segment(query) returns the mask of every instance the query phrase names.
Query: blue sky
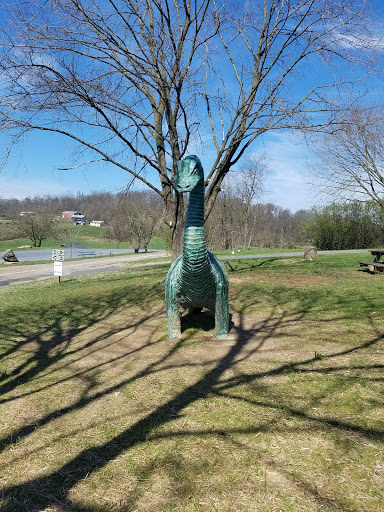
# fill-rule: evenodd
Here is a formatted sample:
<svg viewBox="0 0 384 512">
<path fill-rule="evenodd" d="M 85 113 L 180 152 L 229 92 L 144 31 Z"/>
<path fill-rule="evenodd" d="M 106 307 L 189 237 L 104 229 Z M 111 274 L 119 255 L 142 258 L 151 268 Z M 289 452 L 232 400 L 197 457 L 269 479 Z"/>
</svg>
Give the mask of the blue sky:
<svg viewBox="0 0 384 512">
<path fill-rule="evenodd" d="M 59 195 L 68 193 L 99 191 L 118 191 L 125 187 L 130 178 L 128 173 L 111 165 L 103 164 L 92 164 L 78 168 L 64 171 L 58 167 L 70 165 L 71 143 L 61 136 L 47 133 L 37 133 L 30 136 L 25 142 L 21 152 L 14 153 L 0 175 L 0 196 L 4 198 L 16 197 L 20 199 L 37 195 Z M 267 157 L 269 171 L 265 186 L 265 192 L 262 201 L 271 202 L 294 211 L 303 208 L 309 208 L 317 202 L 316 191 L 308 185 L 309 177 L 307 170 L 307 164 L 310 154 L 302 140 L 297 140 L 287 132 L 270 133 L 263 144 L 254 145 L 254 151 L 262 151 Z M 206 158 L 202 155 L 203 164 Z"/>
<path fill-rule="evenodd" d="M 71 156 L 73 149 L 71 141 L 60 135 L 44 132 L 30 135 L 9 159 L 7 164 L 0 174 L 0 197 L 6 198 L 15 197 L 21 199 L 27 197 L 83 192 L 88 193 L 92 191 L 109 191 L 116 192 L 124 188 L 131 178 L 128 173 L 109 164 L 100 163 L 64 171 L 58 168 L 72 165 Z M 299 136 L 293 136 L 287 131 L 284 132 L 271 132 L 252 147 L 252 151 L 265 153 L 269 171 L 265 186 L 264 202 L 271 202 L 294 211 L 304 208 L 308 208 L 326 199 L 318 197 L 317 189 L 309 185 L 310 177 L 307 170 L 307 162 L 314 158 Z M 372 93 L 378 98 L 383 89 L 379 81 L 372 81 Z M 210 156 L 209 151 L 202 155 L 197 149 L 197 153 L 208 168 Z M 374 4 L 384 13 L 384 0 L 373 0 Z"/>
<path fill-rule="evenodd" d="M 10 197 L 23 198 L 29 196 L 50 194 L 55 195 L 70 193 L 98 191 L 117 191 L 122 189 L 130 179 L 128 173 L 111 165 L 94 164 L 70 170 L 60 170 L 61 167 L 71 166 L 72 161 L 71 156 L 73 149 L 71 141 L 63 136 L 46 132 L 42 133 L 38 132 L 28 136 L 22 147 L 12 154 L 6 166 L 0 173 L 0 196 L 5 198 Z"/>
</svg>

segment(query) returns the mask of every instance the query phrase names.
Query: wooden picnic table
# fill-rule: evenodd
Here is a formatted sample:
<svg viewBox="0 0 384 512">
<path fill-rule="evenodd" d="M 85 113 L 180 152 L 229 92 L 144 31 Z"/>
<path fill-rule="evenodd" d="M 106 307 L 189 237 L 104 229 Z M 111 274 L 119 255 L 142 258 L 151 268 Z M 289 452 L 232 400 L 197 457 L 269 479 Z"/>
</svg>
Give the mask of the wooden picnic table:
<svg viewBox="0 0 384 512">
<path fill-rule="evenodd" d="M 380 261 L 380 259 L 384 254 L 384 249 L 379 249 L 381 250 L 372 250 L 370 251 L 373 256 L 375 256 L 374 262 L 376 263 Z"/>
<path fill-rule="evenodd" d="M 96 252 L 94 251 L 81 251 L 77 254 L 80 254 L 78 255 L 82 257 L 91 256 L 96 256 Z"/>
<path fill-rule="evenodd" d="M 374 256 L 374 260 L 372 261 L 359 261 L 359 265 L 362 266 L 367 266 L 369 271 L 374 272 L 375 270 L 383 272 L 384 270 L 384 263 L 380 262 L 380 258 L 384 255 L 384 249 L 381 249 L 377 250 L 370 250 L 369 252 Z"/>
</svg>

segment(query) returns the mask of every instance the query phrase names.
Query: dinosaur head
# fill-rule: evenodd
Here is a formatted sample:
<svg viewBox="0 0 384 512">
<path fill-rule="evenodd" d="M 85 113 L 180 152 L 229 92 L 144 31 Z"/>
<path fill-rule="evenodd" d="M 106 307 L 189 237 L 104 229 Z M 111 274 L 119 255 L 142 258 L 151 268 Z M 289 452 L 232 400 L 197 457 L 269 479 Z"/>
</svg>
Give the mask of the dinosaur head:
<svg viewBox="0 0 384 512">
<path fill-rule="evenodd" d="M 191 155 L 177 163 L 176 171 L 175 176 L 175 187 L 178 192 L 190 192 L 200 181 L 204 179 L 204 175 L 202 166 L 199 158 L 195 155 Z"/>
</svg>

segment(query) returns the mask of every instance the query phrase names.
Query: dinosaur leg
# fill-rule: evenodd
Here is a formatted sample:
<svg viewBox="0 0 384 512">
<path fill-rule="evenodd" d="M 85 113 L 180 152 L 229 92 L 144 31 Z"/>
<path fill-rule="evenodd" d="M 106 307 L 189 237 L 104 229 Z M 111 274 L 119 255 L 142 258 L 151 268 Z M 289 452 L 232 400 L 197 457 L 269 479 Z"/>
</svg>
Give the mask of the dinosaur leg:
<svg viewBox="0 0 384 512">
<path fill-rule="evenodd" d="M 176 340 L 180 338 L 181 336 L 181 323 L 180 316 L 177 312 L 173 313 L 167 315 L 168 329 L 168 340 Z"/>
<path fill-rule="evenodd" d="M 170 289 L 170 293 L 167 293 L 166 302 L 167 321 L 168 327 L 168 340 L 174 340 L 181 338 L 181 318 L 179 304 L 178 305 L 176 294 L 171 291 Z"/>
<path fill-rule="evenodd" d="M 216 288 L 215 318 L 216 336 L 220 338 L 227 338 L 228 335 L 229 321 L 228 290 L 228 288 L 225 284 L 221 283 L 217 283 Z"/>
<path fill-rule="evenodd" d="M 165 281 L 165 288 L 166 308 L 168 328 L 168 339 L 171 340 L 179 339 L 181 336 L 181 310 L 179 301 L 180 281 L 180 269 L 182 262 L 181 256 L 172 264 Z"/>
</svg>

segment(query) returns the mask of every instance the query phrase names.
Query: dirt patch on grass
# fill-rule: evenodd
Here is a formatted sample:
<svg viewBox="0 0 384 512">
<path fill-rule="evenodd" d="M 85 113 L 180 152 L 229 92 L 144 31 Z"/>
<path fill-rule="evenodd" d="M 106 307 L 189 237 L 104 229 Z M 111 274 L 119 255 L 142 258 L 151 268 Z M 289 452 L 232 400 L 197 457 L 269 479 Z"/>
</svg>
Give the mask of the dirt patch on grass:
<svg viewBox="0 0 384 512">
<path fill-rule="evenodd" d="M 6 357 L 12 357 L 12 372 L 4 368 L 0 381 L 0 477 L 2 510 L 16 512 L 58 511 L 63 512 L 243 511 L 299 511 L 312 512 L 350 510 L 381 511 L 383 495 L 383 428 L 382 373 L 384 366 L 381 320 L 363 317 L 356 323 L 346 322 L 343 315 L 327 313 L 315 321 L 301 305 L 289 304 L 246 312 L 237 304 L 231 306 L 231 327 L 228 340 L 215 339 L 213 317 L 208 313 L 184 318 L 182 339 L 178 341 L 167 342 L 164 304 L 148 304 L 144 307 L 125 306 L 90 324 L 60 327 L 58 319 L 41 326 L 38 337 L 35 331 L 16 342 Z M 326 277 L 296 275 L 273 281 L 288 288 L 327 285 Z M 233 284 L 249 283 L 254 276 L 230 277 Z M 270 279 L 266 273 L 257 279 Z"/>
<path fill-rule="evenodd" d="M 284 286 L 289 288 L 315 286 L 328 286 L 331 282 L 328 277 L 321 276 L 305 275 L 292 273 L 288 276 L 284 276 L 281 282 Z M 257 276 L 253 275 L 249 276 L 238 276 L 230 275 L 230 282 L 235 285 L 245 283 L 269 283 L 276 281 L 276 276 L 273 276 L 269 273 L 258 272 Z"/>
</svg>

